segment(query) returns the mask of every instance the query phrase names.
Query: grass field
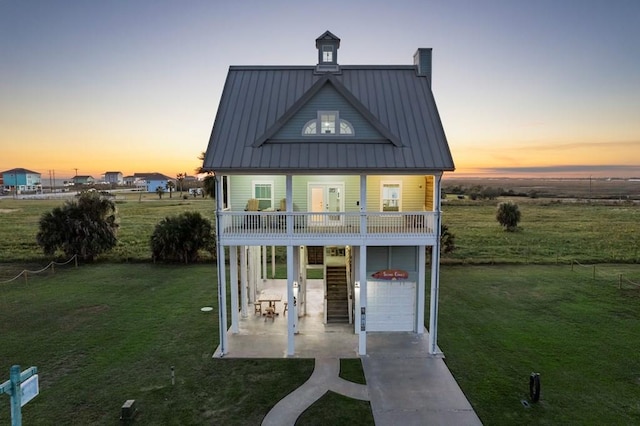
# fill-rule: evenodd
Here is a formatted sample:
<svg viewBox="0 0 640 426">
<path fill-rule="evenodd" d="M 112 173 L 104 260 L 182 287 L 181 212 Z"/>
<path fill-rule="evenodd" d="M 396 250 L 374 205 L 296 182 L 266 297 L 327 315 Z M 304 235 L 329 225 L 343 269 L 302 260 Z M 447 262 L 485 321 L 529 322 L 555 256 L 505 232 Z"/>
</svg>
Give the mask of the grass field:
<svg viewBox="0 0 640 426">
<path fill-rule="evenodd" d="M 574 424 L 613 425 L 640 424 L 640 358 L 636 355 L 640 342 L 640 288 L 617 289 L 620 272 L 640 283 L 640 268 L 636 265 L 607 265 L 597 268 L 595 280 L 591 268 L 571 268 L 567 266 L 450 266 L 443 269 L 440 297 L 439 344 L 447 356 L 446 362 L 484 423 L 494 425 L 534 424 L 541 425 Z M 529 376 L 533 371 L 541 374 L 541 401 L 525 409 L 520 401 L 529 399 Z"/>
<path fill-rule="evenodd" d="M 625 203 L 609 205 L 566 203 L 557 200 L 515 199 L 522 213 L 519 232 L 504 232 L 495 219 L 496 201 L 448 200 L 443 206 L 443 221 L 455 236 L 457 250 L 443 258 L 443 263 L 552 263 L 576 260 L 583 262 L 640 262 L 640 205 Z M 178 197 L 158 199 L 154 194 L 130 194 L 116 201 L 120 220 L 119 243 L 114 250 L 101 256 L 99 260 L 114 262 L 151 260 L 149 240 L 156 224 L 165 217 L 187 211 L 197 211 L 214 220 L 214 202 L 210 199 L 192 198 L 184 200 Z M 52 259 L 44 257 L 35 240 L 40 215 L 63 202 L 59 200 L 23 200 L 1 199 L 0 205 L 0 262 L 23 262 L 42 267 Z M 0 272 L 0 280 L 5 276 Z M 204 260 L 209 256 L 203 253 Z"/>
<path fill-rule="evenodd" d="M 525 200 L 516 200 L 522 216 L 518 232 L 504 232 L 495 220 L 496 202 L 450 202 L 443 207 L 443 221 L 456 238 L 456 250 L 443 258 L 443 262 L 468 263 L 564 263 L 576 260 L 583 262 L 640 262 L 640 206 L 626 205 L 610 206 Z"/>
<path fill-rule="evenodd" d="M 155 194 L 130 193 L 125 195 L 118 195 L 116 202 L 120 226 L 118 233 L 119 242 L 114 250 L 101 256 L 101 260 L 116 262 L 125 261 L 149 261 L 151 257 L 149 241 L 156 224 L 166 217 L 178 214 L 185 211 L 197 211 L 214 221 L 214 200 L 198 198 L 181 199 L 176 193 L 172 199 L 166 196 L 160 200 Z M 39 220 L 42 214 L 62 204 L 65 200 L 24 200 L 2 199 L 0 203 L 0 261 L 48 262 L 50 259 L 44 257 L 36 241 Z"/>
<path fill-rule="evenodd" d="M 94 264 L 65 267 L 9 283 L 1 283 L 26 268 L 36 270 L 49 263 L 35 243 L 39 217 L 63 201 L 0 200 L 0 381 L 6 380 L 10 365 L 38 366 L 41 376 L 41 394 L 24 408 L 25 424 L 116 424 L 123 401 L 135 398 L 140 408 L 139 424 L 257 424 L 275 403 L 306 380 L 313 369 L 313 360 L 211 360 L 218 341 L 217 306 L 214 269 L 208 259 L 194 266 L 151 264 L 148 241 L 156 223 L 165 217 L 191 209 L 213 219 L 213 200 L 158 197 L 152 194 L 136 194 L 117 200 L 120 220 L 119 246 Z M 442 258 L 439 343 L 458 382 L 485 424 L 640 424 L 640 362 L 636 352 L 640 344 L 640 290 L 626 281 L 640 282 L 640 205 L 629 203 L 576 203 L 557 200 L 516 198 L 523 215 L 519 232 L 504 233 L 495 220 L 495 201 L 448 200 L 443 207 L 443 221 L 456 236 L 457 251 Z M 317 424 L 319 413 L 331 412 L 331 423 L 371 424 L 370 406 L 329 393 L 302 416 L 298 424 Z M 525 409 L 521 401 L 527 399 L 529 373 L 541 373 L 542 401 Z M 360 366 L 345 363 L 343 372 L 350 380 L 362 381 Z M 8 398 L 0 395 L 0 424 L 8 423 Z M 595 271 L 572 262 L 601 263 Z M 170 366 L 176 367 L 176 385 L 170 382 Z M 212 313 L 200 312 L 201 306 L 214 306 Z M 625 277 L 625 285 L 619 290 L 620 274 Z"/>
<path fill-rule="evenodd" d="M 60 268 L 55 273 L 35 276 L 29 280 L 0 285 L 0 377 L 8 375 L 10 365 L 38 366 L 42 393 L 23 409 L 25 424 L 116 424 L 122 402 L 135 398 L 140 408 L 139 424 L 257 424 L 276 402 L 310 377 L 314 360 L 242 360 L 210 358 L 218 343 L 215 277 L 212 265 L 172 266 L 141 264 L 102 264 Z M 446 266 L 442 269 L 439 344 L 447 356 L 446 361 L 484 424 L 639 424 L 640 404 L 637 397 L 640 384 L 640 360 L 636 354 L 640 343 L 640 289 L 618 288 L 619 272 L 640 283 L 640 265 L 608 265 L 597 268 L 595 280 L 591 268 L 552 265 Z M 368 404 L 329 394 L 306 412 L 299 424 L 317 424 L 319 413 L 331 411 L 332 424 L 370 424 Z M 528 376 L 535 371 L 542 375 L 542 401 L 526 409 L 520 401 L 528 398 Z M 340 374 L 355 382 L 363 382 L 360 366 L 343 361 Z M 0 425 L 8 420 L 8 398 L 0 395 Z M 175 366 L 176 382 L 171 386 L 170 366 Z M 215 307 L 212 312 L 200 312 L 202 305 Z"/>
</svg>

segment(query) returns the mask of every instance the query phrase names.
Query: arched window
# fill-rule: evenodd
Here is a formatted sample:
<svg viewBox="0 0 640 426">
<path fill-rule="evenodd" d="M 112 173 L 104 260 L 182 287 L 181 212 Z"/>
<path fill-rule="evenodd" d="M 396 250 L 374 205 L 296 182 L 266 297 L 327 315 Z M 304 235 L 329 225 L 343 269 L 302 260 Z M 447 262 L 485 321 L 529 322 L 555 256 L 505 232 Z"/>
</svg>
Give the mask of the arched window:
<svg viewBox="0 0 640 426">
<path fill-rule="evenodd" d="M 306 123 L 303 129 L 303 135 L 316 135 L 317 131 L 316 132 L 317 126 L 317 120 L 313 119 Z"/>
<path fill-rule="evenodd" d="M 338 135 L 345 136 L 353 136 L 355 133 L 354 129 L 351 123 L 346 120 L 340 119 L 338 111 L 318 111 L 316 119 L 308 121 L 303 127 L 302 134 L 305 136 L 334 136 Z"/>
<path fill-rule="evenodd" d="M 340 119 L 340 134 L 347 135 L 353 135 L 354 133 L 353 126 L 348 121 Z"/>
</svg>

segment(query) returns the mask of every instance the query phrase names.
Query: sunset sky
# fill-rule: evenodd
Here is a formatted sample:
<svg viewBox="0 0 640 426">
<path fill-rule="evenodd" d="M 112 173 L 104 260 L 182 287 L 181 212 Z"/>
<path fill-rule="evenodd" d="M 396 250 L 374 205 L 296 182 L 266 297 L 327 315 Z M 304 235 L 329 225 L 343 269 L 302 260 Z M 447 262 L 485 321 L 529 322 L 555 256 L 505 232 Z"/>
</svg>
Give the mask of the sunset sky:
<svg viewBox="0 0 640 426">
<path fill-rule="evenodd" d="M 199 153 L 205 151 L 229 65 L 316 65 L 315 39 L 327 29 L 341 38 L 340 64 L 411 64 L 417 47 L 433 47 L 433 89 L 459 175 L 542 176 L 640 176 L 640 1 L 636 0 L 467 0 L 428 1 L 326 0 L 319 2 L 284 0 L 191 1 L 139 0 L 0 0 L 0 170 L 22 167 L 63 178 L 79 174 L 99 178 L 105 171 L 160 172 L 174 177 L 183 171 L 193 175 Z"/>
</svg>

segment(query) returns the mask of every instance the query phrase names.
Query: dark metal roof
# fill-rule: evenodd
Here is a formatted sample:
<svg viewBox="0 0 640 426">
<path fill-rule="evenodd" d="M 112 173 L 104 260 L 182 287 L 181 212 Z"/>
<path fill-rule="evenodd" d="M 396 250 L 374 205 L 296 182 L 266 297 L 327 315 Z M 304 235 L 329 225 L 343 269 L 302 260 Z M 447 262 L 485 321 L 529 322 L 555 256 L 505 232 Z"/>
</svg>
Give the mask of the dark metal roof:
<svg viewBox="0 0 640 426">
<path fill-rule="evenodd" d="M 454 170 L 454 165 L 428 79 L 417 75 L 415 66 L 341 66 L 338 74 L 318 74 L 315 67 L 303 66 L 234 66 L 230 67 L 204 161 L 204 169 L 223 173 L 310 173 L 325 174 L 350 172 L 377 173 L 429 173 Z M 301 138 L 283 143 L 269 140 L 315 93 L 323 84 L 330 84 L 374 127 L 388 139 L 388 143 L 371 142 L 335 137 L 324 140 Z"/>
</svg>

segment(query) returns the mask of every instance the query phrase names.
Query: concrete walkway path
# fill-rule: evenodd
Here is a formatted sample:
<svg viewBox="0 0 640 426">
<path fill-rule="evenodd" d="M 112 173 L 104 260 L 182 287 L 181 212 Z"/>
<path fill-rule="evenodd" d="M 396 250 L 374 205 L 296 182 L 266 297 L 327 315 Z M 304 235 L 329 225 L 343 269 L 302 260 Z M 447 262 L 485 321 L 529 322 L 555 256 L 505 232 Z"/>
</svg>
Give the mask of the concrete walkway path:
<svg viewBox="0 0 640 426">
<path fill-rule="evenodd" d="M 395 425 L 409 426 L 426 425 L 480 426 L 482 423 L 446 365 L 442 357 L 428 355 L 427 347 L 428 335 L 409 333 L 372 333 L 368 338 L 368 355 L 361 357 L 370 397 L 372 411 L 376 425 L 380 426 Z"/>
<path fill-rule="evenodd" d="M 339 358 L 316 358 L 314 370 L 310 378 L 300 387 L 278 402 L 263 419 L 262 426 L 283 426 L 294 425 L 299 416 L 310 406 L 328 391 L 332 391 L 354 399 L 369 400 L 368 386 L 347 381 L 339 377 L 340 363 Z"/>
</svg>

